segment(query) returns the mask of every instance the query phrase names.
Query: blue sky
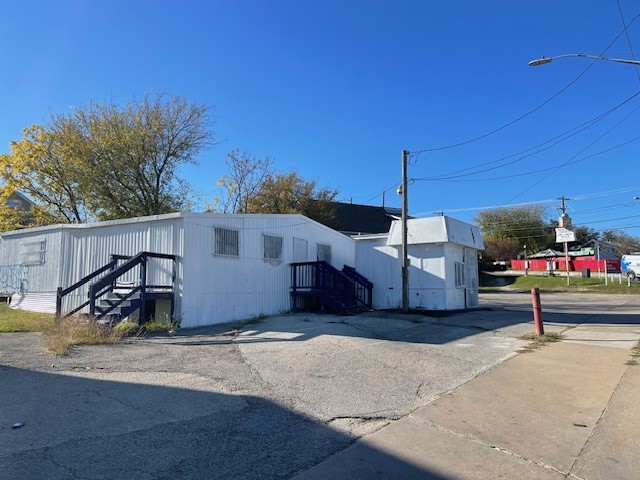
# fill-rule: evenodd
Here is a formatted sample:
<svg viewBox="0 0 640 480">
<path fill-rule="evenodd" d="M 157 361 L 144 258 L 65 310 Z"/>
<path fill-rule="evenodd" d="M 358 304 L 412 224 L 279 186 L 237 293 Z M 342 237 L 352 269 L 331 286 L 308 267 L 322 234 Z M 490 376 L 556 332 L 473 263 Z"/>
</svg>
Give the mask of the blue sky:
<svg viewBox="0 0 640 480">
<path fill-rule="evenodd" d="M 400 182 L 401 151 L 422 152 L 411 155 L 409 201 L 411 214 L 429 216 L 438 211 L 470 222 L 481 208 L 543 201 L 553 216 L 561 195 L 574 199 L 567 204 L 575 223 L 598 229 L 621 228 L 640 237 L 640 184 L 638 163 L 640 102 L 640 75 L 634 66 L 572 57 L 534 68 L 527 66 L 530 59 L 577 52 L 623 58 L 640 57 L 640 5 L 630 0 L 442 1 L 275 0 L 271 1 L 37 1 L 3 2 L 0 33 L 0 49 L 4 66 L 0 81 L 0 152 L 8 152 L 8 141 L 20 138 L 23 127 L 46 122 L 49 112 L 62 113 L 91 99 L 125 101 L 148 92 L 166 92 L 211 105 L 219 144 L 199 157 L 199 166 L 185 169 L 183 175 L 206 202 L 216 194 L 216 180 L 225 173 L 223 154 L 233 148 L 245 149 L 260 157 L 274 157 L 278 171 L 298 170 L 301 175 L 340 190 L 340 200 L 380 205 L 386 189 L 386 205 L 400 206 L 395 186 Z M 557 145 L 542 144 L 559 136 Z M 620 11 L 629 27 L 626 36 Z M 459 147 L 433 150 L 462 143 Z"/>
</svg>

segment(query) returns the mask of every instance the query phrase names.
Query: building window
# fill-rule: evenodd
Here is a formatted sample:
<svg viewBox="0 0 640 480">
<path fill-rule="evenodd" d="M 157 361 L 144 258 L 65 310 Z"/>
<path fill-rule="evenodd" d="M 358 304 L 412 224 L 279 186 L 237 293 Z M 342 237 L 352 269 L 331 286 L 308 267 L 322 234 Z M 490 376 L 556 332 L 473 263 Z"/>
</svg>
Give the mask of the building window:
<svg viewBox="0 0 640 480">
<path fill-rule="evenodd" d="M 239 257 L 239 231 L 237 230 L 215 227 L 214 255 L 225 256 L 230 256 Z"/>
<path fill-rule="evenodd" d="M 263 257 L 264 261 L 273 264 L 277 264 L 281 263 L 282 259 L 283 251 L 283 238 L 279 236 L 275 236 L 263 234 Z"/>
<path fill-rule="evenodd" d="M 328 263 L 331 264 L 331 245 L 318 244 L 317 247 L 317 260 L 319 261 L 323 261 Z"/>
<path fill-rule="evenodd" d="M 39 241 L 35 241 L 22 243 L 21 246 L 20 257 L 22 265 L 40 265 L 45 263 L 46 249 L 46 240 Z"/>
<path fill-rule="evenodd" d="M 466 286 L 465 279 L 465 267 L 464 263 L 459 262 L 455 262 L 455 286 L 458 288 L 463 288 Z"/>
</svg>

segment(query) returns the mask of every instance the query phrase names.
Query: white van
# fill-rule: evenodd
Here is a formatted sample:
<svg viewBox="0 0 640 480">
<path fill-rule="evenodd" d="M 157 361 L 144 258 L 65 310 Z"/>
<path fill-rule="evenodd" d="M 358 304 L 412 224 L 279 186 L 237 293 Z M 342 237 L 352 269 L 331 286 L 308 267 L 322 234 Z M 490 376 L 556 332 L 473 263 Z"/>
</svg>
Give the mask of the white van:
<svg viewBox="0 0 640 480">
<path fill-rule="evenodd" d="M 630 254 L 622 256 L 621 261 L 621 269 L 622 273 L 627 275 L 630 280 L 634 280 L 635 278 L 640 277 L 640 252 L 635 252 Z"/>
</svg>

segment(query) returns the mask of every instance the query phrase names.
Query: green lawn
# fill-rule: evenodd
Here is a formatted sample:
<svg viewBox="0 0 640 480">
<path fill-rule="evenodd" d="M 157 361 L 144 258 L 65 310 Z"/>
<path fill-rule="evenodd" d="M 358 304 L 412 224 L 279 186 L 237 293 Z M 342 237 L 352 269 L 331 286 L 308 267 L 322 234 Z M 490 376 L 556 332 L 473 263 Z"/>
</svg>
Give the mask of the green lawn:
<svg viewBox="0 0 640 480">
<path fill-rule="evenodd" d="M 609 281 L 608 285 L 604 285 L 604 278 L 595 278 L 570 277 L 570 283 L 568 287 L 566 277 L 558 275 L 553 277 L 543 276 L 506 276 L 481 273 L 480 278 L 480 292 L 485 293 L 504 291 L 530 292 L 532 288 L 537 287 L 540 291 L 553 292 L 575 292 L 621 294 L 640 294 L 640 281 L 631 281 L 631 287 L 627 287 L 627 279 L 623 276 L 621 285 L 616 278 L 613 282 Z"/>
<path fill-rule="evenodd" d="M 36 313 L 10 309 L 5 302 L 0 305 L 0 333 L 39 331 L 43 331 L 50 327 L 53 323 L 54 316 L 49 314 Z"/>
<path fill-rule="evenodd" d="M 44 343 L 47 349 L 55 355 L 67 355 L 71 348 L 77 345 L 87 345 L 110 344 L 118 342 L 124 336 L 121 332 L 102 328 L 99 324 L 76 318 L 67 318 L 56 324 L 54 320 L 54 315 L 22 311 L 10 309 L 7 304 L 0 304 L 0 333 L 25 332 L 42 332 Z"/>
</svg>

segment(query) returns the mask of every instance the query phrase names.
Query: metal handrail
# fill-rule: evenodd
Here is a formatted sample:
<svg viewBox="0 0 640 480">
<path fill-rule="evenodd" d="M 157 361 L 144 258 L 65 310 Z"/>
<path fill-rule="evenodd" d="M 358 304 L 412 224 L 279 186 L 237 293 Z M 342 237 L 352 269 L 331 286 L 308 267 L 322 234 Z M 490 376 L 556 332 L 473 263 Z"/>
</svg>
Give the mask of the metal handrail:
<svg viewBox="0 0 640 480">
<path fill-rule="evenodd" d="M 175 263 L 176 255 L 148 252 L 141 252 L 134 256 L 112 255 L 112 261 L 90 274 L 66 289 L 58 288 L 56 303 L 56 319 L 61 319 L 62 298 L 71 292 L 79 288 L 106 271 L 110 270 L 110 272 L 97 280 L 89 286 L 89 299 L 63 316 L 68 317 L 88 306 L 91 316 L 96 316 L 96 302 L 101 296 L 115 288 L 117 279 L 137 266 L 141 265 L 140 285 L 134 288 L 126 294 L 119 297 L 119 301 L 111 306 L 106 310 L 99 313 L 98 317 L 102 317 L 108 314 L 139 291 L 141 292 L 141 316 L 144 316 L 144 302 L 147 289 L 163 289 L 173 292 L 175 288 L 175 280 L 176 274 Z M 146 285 L 146 264 L 148 258 L 156 258 L 174 260 L 172 279 L 172 285 Z M 127 261 L 115 269 L 117 263 L 122 260 Z"/>
<path fill-rule="evenodd" d="M 93 272 L 74 284 L 69 287 L 65 289 L 59 288 L 59 294 L 63 297 L 87 283 L 94 278 L 104 272 L 112 268 L 118 262 L 115 259 L 110 262 L 97 270 Z"/>
<path fill-rule="evenodd" d="M 298 295 L 318 294 L 322 303 L 335 309 L 352 309 L 359 303 L 371 309 L 371 295 L 373 284 L 359 274 L 353 276 L 345 271 L 341 271 L 324 261 L 316 262 L 302 262 L 292 263 L 292 285 L 291 290 L 292 298 Z"/>
</svg>

